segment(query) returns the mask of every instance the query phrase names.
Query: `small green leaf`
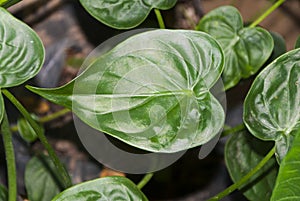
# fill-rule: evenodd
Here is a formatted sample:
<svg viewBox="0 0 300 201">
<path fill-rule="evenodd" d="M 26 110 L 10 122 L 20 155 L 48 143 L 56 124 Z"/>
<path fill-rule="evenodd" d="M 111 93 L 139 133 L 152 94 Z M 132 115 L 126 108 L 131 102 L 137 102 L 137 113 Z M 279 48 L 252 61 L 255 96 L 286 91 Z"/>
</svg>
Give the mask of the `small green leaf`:
<svg viewBox="0 0 300 201">
<path fill-rule="evenodd" d="M 225 151 L 225 155 L 226 165 L 230 175 L 233 181 L 236 182 L 240 180 L 244 176 L 261 161 L 271 148 L 272 150 L 273 143 L 261 141 L 256 138 L 252 136 L 246 131 L 243 131 L 238 133 L 233 134 L 226 144 Z M 273 188 L 275 184 L 278 168 L 275 158 L 273 158 L 258 172 L 244 185 L 240 188 L 245 196 L 250 200 L 270 200 Z"/>
<path fill-rule="evenodd" d="M 22 0 L 0 0 L 0 7 L 8 8 L 9 7 L 21 1 Z"/>
<path fill-rule="evenodd" d="M 204 16 L 200 21 L 197 27 L 197 29 L 208 33 L 217 39 L 224 51 L 225 57 L 225 66 L 222 78 L 226 89 L 228 89 L 234 86 L 239 82 L 241 78 L 247 78 L 256 73 L 267 60 L 271 54 L 273 49 L 273 41 L 271 35 L 265 30 L 259 27 L 250 28 L 250 27 L 243 28 L 243 23 L 242 18 L 238 10 L 231 6 L 223 6 L 213 10 Z"/>
<path fill-rule="evenodd" d="M 64 191 L 55 197 L 52 201 L 93 201 L 107 200 L 114 201 L 146 201 L 148 200 L 144 194 L 139 190 L 133 182 L 128 179 L 124 177 L 120 177 L 114 176 L 116 177 L 107 177 L 86 182 L 80 184 L 72 187 Z"/>
<path fill-rule="evenodd" d="M 1 91 L 1 87 L 0 90 L 0 124 L 2 121 L 5 110 L 4 102 L 3 97 Z"/>
<path fill-rule="evenodd" d="M 278 175 L 274 189 L 272 194 L 271 201 L 280 201 L 284 200 L 293 201 L 299 201 L 300 199 L 300 157 L 299 159 L 300 153 L 300 132 L 298 132 L 295 137 L 294 140 L 293 144 L 286 156 L 281 163 Z"/>
<path fill-rule="evenodd" d="M 32 142 L 36 140 L 38 137 L 35 132 L 34 130 L 29 123 L 25 118 L 20 118 L 17 123 L 18 129 L 19 132 L 21 136 L 24 140 L 28 142 Z M 32 115 L 34 119 L 37 119 L 37 117 L 33 115 Z M 43 128 L 44 127 L 40 126 L 41 130 L 43 130 Z"/>
<path fill-rule="evenodd" d="M 19 85 L 23 83 L 36 75 L 39 71 L 42 66 L 44 59 L 44 49 L 42 44 L 39 38 L 35 32 L 29 27 L 25 24 L 14 17 L 8 12 L 3 8 L 0 7 L 0 87 L 3 88 L 15 86 Z"/>
<path fill-rule="evenodd" d="M 225 116 L 222 106 L 209 91 L 219 78 L 223 69 L 223 53 L 217 42 L 211 37 L 203 32 L 182 30 L 155 30 L 136 35 L 121 43 L 111 51 L 98 59 L 90 65 L 88 69 L 73 81 L 62 87 L 55 89 L 43 89 L 27 87 L 32 91 L 55 103 L 62 105 L 72 110 L 79 118 L 92 127 L 109 134 L 133 146 L 146 150 L 156 152 L 175 152 L 201 145 L 209 141 L 219 132 L 223 125 Z"/>
<path fill-rule="evenodd" d="M 296 41 L 295 45 L 295 49 L 300 48 L 300 35 L 299 35 Z"/>
<path fill-rule="evenodd" d="M 59 174 L 56 170 L 55 166 L 51 160 L 48 156 L 40 156 L 38 157 L 34 157 L 27 163 L 25 173 L 25 186 L 27 191 L 28 197 L 30 201 L 49 201 L 60 192 L 60 186 L 58 182 Z"/>
<path fill-rule="evenodd" d="M 8 199 L 8 193 L 6 188 L 2 185 L 0 185 L 0 201 L 7 201 Z"/>
<path fill-rule="evenodd" d="M 256 78 L 245 100 L 244 107 L 244 122 L 253 135 L 263 140 L 271 140 L 275 141 L 276 147 L 276 154 L 279 161 L 285 156 L 292 142 L 296 132 L 300 127 L 300 48 L 286 53 L 267 66 Z"/>
<path fill-rule="evenodd" d="M 84 0 L 80 0 L 81 3 L 86 10 L 94 17 L 98 20 L 107 25 L 114 28 L 121 29 L 129 29 L 137 26 L 145 20 L 149 14 L 151 10 L 155 8 L 159 9 L 164 10 L 172 8 L 175 4 L 177 0 L 120 0 L 116 1 L 106 0 L 90 0 L 88 1 Z"/>
</svg>

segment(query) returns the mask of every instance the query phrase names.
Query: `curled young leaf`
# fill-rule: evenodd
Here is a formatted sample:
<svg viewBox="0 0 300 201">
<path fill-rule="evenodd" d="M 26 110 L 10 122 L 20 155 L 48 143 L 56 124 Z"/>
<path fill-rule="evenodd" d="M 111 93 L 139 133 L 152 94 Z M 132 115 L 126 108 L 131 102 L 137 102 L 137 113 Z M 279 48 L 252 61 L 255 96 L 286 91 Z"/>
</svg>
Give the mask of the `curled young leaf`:
<svg viewBox="0 0 300 201">
<path fill-rule="evenodd" d="M 18 130 L 21 136 L 24 140 L 28 142 L 32 142 L 36 140 L 38 137 L 35 132 L 34 130 L 29 123 L 25 118 L 20 118 L 17 123 Z M 43 132 L 43 128 L 42 125 L 40 125 L 40 128 Z M 32 115 L 34 119 L 37 119 L 37 117 L 33 115 Z"/>
<path fill-rule="evenodd" d="M 82 201 L 90 201 L 107 200 L 107 199 L 115 201 L 119 200 L 134 201 L 149 201 L 146 197 L 137 187 L 133 182 L 128 179 L 124 177 L 115 176 L 113 177 L 107 177 L 86 182 L 80 184 L 72 187 L 64 191 L 56 196 L 52 201 L 67 201 L 71 200 Z"/>
<path fill-rule="evenodd" d="M 296 132 L 300 127 L 300 48 L 286 53 L 281 56 L 265 68 L 256 78 L 245 100 L 244 107 L 244 113 L 243 117 L 246 125 L 250 132 L 255 136 L 263 140 L 271 140 L 275 141 L 276 147 L 276 152 L 279 162 L 285 156 L 292 142 Z"/>
<path fill-rule="evenodd" d="M 243 27 L 243 20 L 238 10 L 231 6 L 223 6 L 213 10 L 204 16 L 200 21 L 197 27 L 197 29 L 210 34 L 219 42 L 224 51 L 225 57 L 225 66 L 222 78 L 223 78 L 225 89 L 228 89 L 234 86 L 239 82 L 241 78 L 247 78 L 256 73 L 269 57 L 271 55 L 273 48 L 273 41 L 269 32 L 259 27 Z"/>
<path fill-rule="evenodd" d="M 286 156 L 281 163 L 278 175 L 274 189 L 272 194 L 271 201 L 281 201 L 285 200 L 292 201 L 296 201 L 300 200 L 300 169 L 299 167 L 300 161 L 299 157 L 300 153 L 300 132 L 298 132 L 295 137 L 294 140 L 293 144 Z"/>
<path fill-rule="evenodd" d="M 224 112 L 222 107 L 210 91 L 222 73 L 224 60 L 222 50 L 216 41 L 207 34 L 196 31 L 172 30 L 155 30 L 136 35 L 121 43 L 109 52 L 95 61 L 77 78 L 61 88 L 51 89 L 27 88 L 51 101 L 71 109 L 79 118 L 92 127 L 111 135 L 131 145 L 145 150 L 157 152 L 176 152 L 204 144 L 213 138 L 222 128 L 224 121 Z"/>
<path fill-rule="evenodd" d="M 42 66 L 44 59 L 44 49 L 42 44 L 39 38 L 35 32 L 29 27 L 25 24 L 14 17 L 7 11 L 3 8 L 0 7 L 0 87 L 3 88 L 15 86 L 19 85 L 23 83 L 36 75 L 39 71 Z"/>
<path fill-rule="evenodd" d="M 149 14 L 151 10 L 155 8 L 159 9 L 164 10 L 172 8 L 175 4 L 177 0 L 120 0 L 116 1 L 106 0 L 90 0 L 88 1 L 84 0 L 80 0 L 81 3 L 86 10 L 94 17 L 98 20 L 107 25 L 114 28 L 121 29 L 128 29 L 133 28 L 137 26 L 144 21 Z"/>
<path fill-rule="evenodd" d="M 233 134 L 227 142 L 225 149 L 225 154 L 226 166 L 231 177 L 234 182 L 238 181 L 256 166 L 264 157 L 272 147 L 274 143 L 262 141 L 254 137 L 246 131 L 243 131 L 238 133 Z M 276 162 L 275 158 L 273 158 L 262 168 L 245 184 L 240 188 L 245 196 L 250 200 L 270 200 L 275 183 L 278 170 L 278 166 Z"/>
</svg>

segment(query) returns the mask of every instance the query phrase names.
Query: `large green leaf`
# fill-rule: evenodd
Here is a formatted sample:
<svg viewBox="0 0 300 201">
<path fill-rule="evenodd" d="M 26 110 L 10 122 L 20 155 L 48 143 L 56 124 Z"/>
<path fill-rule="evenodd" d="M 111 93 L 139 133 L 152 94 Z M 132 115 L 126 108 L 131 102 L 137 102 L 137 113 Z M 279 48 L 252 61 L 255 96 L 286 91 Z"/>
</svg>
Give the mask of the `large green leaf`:
<svg viewBox="0 0 300 201">
<path fill-rule="evenodd" d="M 14 17 L 8 12 L 3 8 L 0 7 L 0 87 L 3 88 L 15 86 L 19 85 L 23 83 L 37 74 L 42 66 L 44 58 L 44 49 L 42 44 L 39 38 L 35 32 L 29 27 L 25 24 Z"/>
<path fill-rule="evenodd" d="M 243 27 L 243 20 L 238 10 L 231 6 L 224 6 L 213 10 L 204 16 L 200 21 L 197 27 L 197 29 L 208 33 L 217 39 L 224 51 L 225 57 L 225 66 L 223 74 L 223 80 L 226 90 L 234 86 L 239 82 L 241 78 L 247 78 L 256 73 L 259 69 L 267 60 L 271 54 L 273 49 L 273 41 L 271 35 L 264 29 L 257 27 L 249 28 L 251 27 Z"/>
<path fill-rule="evenodd" d="M 297 132 L 299 133 L 295 136 L 293 144 L 290 150 L 287 154 L 285 158 L 283 160 L 280 166 L 279 173 L 277 178 L 276 183 L 272 196 L 271 201 L 280 201 L 284 200 L 293 201 L 299 201 L 300 199 L 300 144 L 300 132 Z"/>
<path fill-rule="evenodd" d="M 1 87 L 0 90 L 0 124 L 2 121 L 5 110 L 3 109 L 5 108 L 4 103 L 3 97 L 1 91 Z"/>
<path fill-rule="evenodd" d="M 8 199 L 7 193 L 8 195 L 7 190 L 4 186 L 0 184 L 0 201 L 7 201 Z"/>
<path fill-rule="evenodd" d="M 144 21 L 152 9 L 155 8 L 164 10 L 172 8 L 175 4 L 177 0 L 120 0 L 116 1 L 112 0 L 80 0 L 81 3 L 86 10 L 94 17 L 98 20 L 107 25 L 114 28 L 121 29 L 129 29 L 137 26 Z"/>
<path fill-rule="evenodd" d="M 225 155 L 226 165 L 230 175 L 233 181 L 236 182 L 240 180 L 244 176 L 261 161 L 271 148 L 272 150 L 273 143 L 267 142 L 262 141 L 250 135 L 247 131 L 243 131 L 232 135 L 230 139 L 227 141 L 225 149 Z M 278 170 L 278 166 L 274 157 L 268 161 L 266 165 L 261 169 L 244 185 L 241 188 L 245 196 L 250 200 L 256 201 L 257 200 L 270 200 L 275 183 Z"/>
<path fill-rule="evenodd" d="M 114 176 L 116 177 L 107 177 L 79 184 L 64 191 L 55 197 L 52 201 L 93 201 L 104 201 L 108 200 L 113 201 L 146 201 L 148 200 L 145 195 L 141 192 L 133 182 L 128 179 L 124 177 L 120 177 Z"/>
<path fill-rule="evenodd" d="M 60 192 L 60 187 L 58 182 L 59 174 L 50 158 L 46 156 L 40 156 L 38 157 L 34 157 L 27 163 L 25 173 L 25 186 L 27 191 L 28 197 L 30 201 L 49 201 Z"/>
<path fill-rule="evenodd" d="M 29 87 L 29 89 L 51 101 L 69 108 L 80 118 L 89 125 L 99 130 L 109 134 L 131 145 L 148 151 L 175 152 L 203 144 L 212 139 L 222 128 L 224 121 L 224 111 L 219 103 L 209 90 L 219 78 L 223 68 L 223 53 L 217 42 L 207 34 L 197 31 L 171 30 L 155 30 L 136 35 L 128 39 L 90 65 L 79 77 L 63 87 L 55 89 L 41 89 Z"/>
<path fill-rule="evenodd" d="M 263 140 L 274 140 L 276 143 L 276 153 L 279 161 L 285 156 L 293 140 L 295 133 L 300 127 L 300 48 L 292 51 L 288 52 L 281 56 L 265 68 L 257 77 L 251 87 L 245 100 L 244 107 L 244 122 L 252 134 Z"/>
</svg>

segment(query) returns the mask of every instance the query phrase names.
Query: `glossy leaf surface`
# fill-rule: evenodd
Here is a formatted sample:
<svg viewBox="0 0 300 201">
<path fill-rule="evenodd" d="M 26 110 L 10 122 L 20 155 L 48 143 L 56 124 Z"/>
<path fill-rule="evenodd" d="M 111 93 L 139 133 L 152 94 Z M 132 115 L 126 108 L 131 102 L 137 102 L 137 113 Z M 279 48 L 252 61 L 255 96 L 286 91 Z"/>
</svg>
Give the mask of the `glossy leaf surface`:
<svg viewBox="0 0 300 201">
<path fill-rule="evenodd" d="M 118 201 L 124 200 L 129 201 L 146 201 L 148 200 L 142 192 L 137 188 L 135 184 L 128 179 L 124 177 L 106 177 L 104 178 L 98 179 L 79 184 L 64 191 L 55 197 L 52 201 L 67 201 L 71 200 L 82 201 L 107 201 L 105 200 Z"/>
<path fill-rule="evenodd" d="M 238 10 L 231 6 L 224 6 L 213 10 L 204 16 L 200 21 L 197 27 L 197 29 L 208 33 L 214 37 L 220 44 L 224 50 L 225 58 L 225 66 L 222 78 L 226 89 L 228 89 L 234 86 L 239 82 L 241 78 L 247 78 L 256 73 L 259 69 L 267 60 L 271 54 L 273 49 L 273 41 L 271 35 L 264 29 L 257 27 L 252 28 L 248 27 L 243 28 L 243 20 Z"/>
<path fill-rule="evenodd" d="M 28 197 L 30 201 L 49 201 L 57 195 L 60 191 L 60 187 L 58 182 L 59 174 L 50 158 L 46 156 L 41 156 L 37 157 L 34 157 L 27 163 L 25 173 L 25 186 L 27 191 Z"/>
<path fill-rule="evenodd" d="M 14 17 L 8 12 L 3 8 L 0 7 L 0 87 L 3 88 L 15 86 L 19 85 L 23 83 L 36 75 L 39 71 L 42 66 L 44 58 L 44 49 L 42 44 L 39 38 L 35 32 L 29 27 L 25 24 Z"/>
<path fill-rule="evenodd" d="M 202 32 L 195 31 L 155 30 L 136 35 L 128 39 L 97 60 L 76 79 L 61 88 L 53 89 L 41 89 L 29 87 L 29 89 L 51 101 L 69 108 L 83 121 L 94 128 L 109 134 L 131 145 L 148 151 L 175 152 L 204 144 L 214 137 L 220 130 L 224 122 L 224 111 L 219 103 L 209 90 L 213 86 L 220 76 L 223 68 L 223 54 L 221 48 L 213 38 Z"/>
<path fill-rule="evenodd" d="M 84 0 L 80 0 L 81 3 L 86 10 L 94 17 L 98 20 L 107 25 L 114 28 L 121 29 L 129 29 L 137 26 L 144 21 L 149 14 L 152 9 L 155 8 L 164 10 L 172 8 L 175 4 L 177 0 L 120 0 L 116 1 L 108 0 L 90 0 L 88 1 Z"/>
<path fill-rule="evenodd" d="M 280 201 L 285 200 L 292 201 L 296 201 L 300 200 L 300 145 L 300 133 L 299 131 L 294 140 L 292 147 L 283 160 L 280 166 L 279 173 L 277 178 L 276 183 L 272 196 L 271 201 Z"/>
<path fill-rule="evenodd" d="M 252 134 L 263 140 L 272 140 L 276 142 L 276 153 L 279 161 L 285 156 L 293 140 L 295 133 L 300 127 L 300 49 L 296 49 L 282 55 L 263 70 L 257 77 L 251 87 L 245 100 L 244 107 L 244 122 Z"/>
<path fill-rule="evenodd" d="M 20 118 L 17 123 L 18 129 L 19 132 L 21 136 L 24 140 L 28 142 L 32 142 L 36 140 L 38 137 L 35 132 L 34 130 L 29 123 L 25 118 Z M 38 118 L 34 116 L 33 118 L 35 119 Z M 43 130 L 43 128 L 41 125 L 41 130 Z"/>
<path fill-rule="evenodd" d="M 269 142 L 265 142 L 258 139 L 254 137 L 249 133 L 244 131 L 237 133 L 233 134 L 226 144 L 225 150 L 225 154 L 226 166 L 233 181 L 236 182 L 240 180 L 244 176 L 261 161 L 271 148 L 272 150 L 273 143 Z M 270 200 L 275 183 L 278 170 L 278 166 L 274 157 L 268 161 L 266 165 L 259 171 L 244 185 L 240 188 L 245 196 L 250 200 Z"/>
<path fill-rule="evenodd" d="M 0 201 L 7 201 L 8 200 L 7 189 L 2 185 L 0 185 Z"/>
</svg>

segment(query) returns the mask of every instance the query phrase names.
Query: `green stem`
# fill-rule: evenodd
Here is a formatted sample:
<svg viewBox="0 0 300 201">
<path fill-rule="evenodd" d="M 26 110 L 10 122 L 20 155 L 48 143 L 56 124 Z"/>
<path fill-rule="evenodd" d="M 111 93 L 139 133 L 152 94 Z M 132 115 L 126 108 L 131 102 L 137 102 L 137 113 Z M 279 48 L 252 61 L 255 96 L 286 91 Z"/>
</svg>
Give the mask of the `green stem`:
<svg viewBox="0 0 300 201">
<path fill-rule="evenodd" d="M 245 129 L 245 125 L 243 123 L 241 124 L 240 124 L 232 128 L 225 129 L 222 133 L 222 137 L 228 136 L 229 135 L 233 133 L 235 133 L 241 131 Z"/>
<path fill-rule="evenodd" d="M 61 110 L 48 115 L 40 118 L 38 120 L 39 123 L 46 123 L 60 117 L 65 115 L 66 114 L 70 112 L 70 110 L 66 108 L 65 108 Z M 16 125 L 12 126 L 11 127 L 11 131 L 13 132 L 17 132 L 18 130 L 18 126 Z"/>
<path fill-rule="evenodd" d="M 15 158 L 14 154 L 14 150 L 12 140 L 12 134 L 10 130 L 7 114 L 5 112 L 1 125 L 1 131 L 3 139 L 4 146 L 5 150 L 7 167 L 8 179 L 8 201 L 16 201 L 17 195 L 17 188 L 16 169 Z"/>
<path fill-rule="evenodd" d="M 254 27 L 256 26 L 268 16 L 276 9 L 282 4 L 286 1 L 284 0 L 279 0 L 274 4 L 266 11 L 257 19 L 248 27 Z"/>
<path fill-rule="evenodd" d="M 137 185 L 138 188 L 141 189 L 150 181 L 153 176 L 153 173 L 149 173 L 147 174 L 146 174 L 143 178 Z"/>
<path fill-rule="evenodd" d="M 23 0 L 9 0 L 4 3 L 0 5 L 1 6 L 5 8 L 7 8 Z"/>
<path fill-rule="evenodd" d="M 215 196 L 209 199 L 208 201 L 216 201 L 221 199 L 228 195 L 234 191 L 239 188 L 243 185 L 253 176 L 269 161 L 274 154 L 275 152 L 275 147 L 273 147 L 265 157 L 260 161 L 256 167 L 255 167 L 243 177 L 237 182 L 233 184 L 226 189 Z"/>
<path fill-rule="evenodd" d="M 165 26 L 163 18 L 159 9 L 154 9 L 156 15 L 159 25 L 160 29 L 165 29 Z"/>
<path fill-rule="evenodd" d="M 49 155 L 56 167 L 59 173 L 61 174 L 63 183 L 65 188 L 72 186 L 71 178 L 70 177 L 63 165 L 60 161 L 54 150 L 48 142 L 46 137 L 40 127 L 37 123 L 28 112 L 21 104 L 8 90 L 4 89 L 3 88 L 2 92 L 15 106 L 29 123 L 36 133 L 42 144 L 43 144 Z"/>
</svg>

